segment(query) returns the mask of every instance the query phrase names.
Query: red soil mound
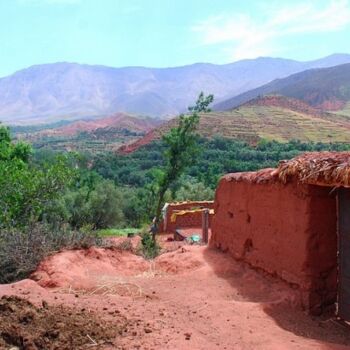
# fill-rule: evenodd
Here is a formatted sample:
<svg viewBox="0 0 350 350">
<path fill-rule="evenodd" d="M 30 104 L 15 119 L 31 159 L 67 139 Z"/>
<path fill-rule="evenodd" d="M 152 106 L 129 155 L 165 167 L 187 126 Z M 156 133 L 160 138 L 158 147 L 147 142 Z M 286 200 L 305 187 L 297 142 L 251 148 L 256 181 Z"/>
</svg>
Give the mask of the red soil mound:
<svg viewBox="0 0 350 350">
<path fill-rule="evenodd" d="M 37 307 L 28 301 L 15 296 L 8 297 L 4 295 L 0 300 L 0 349 L 19 349 L 23 350 L 78 349 L 85 349 L 91 346 L 96 346 L 108 343 L 112 343 L 117 335 L 122 332 L 126 325 L 125 319 L 120 318 L 119 323 L 119 328 L 114 322 L 113 326 L 107 322 L 99 318 L 94 314 L 83 309 L 79 310 L 68 309 L 62 306 L 49 306 L 44 300 L 41 307 Z"/>
<path fill-rule="evenodd" d="M 182 248 L 170 253 L 162 255 L 155 259 L 152 263 L 133 253 L 134 248 L 131 240 L 114 240 L 118 247 L 106 248 L 91 248 L 87 250 L 71 250 L 63 251 L 44 260 L 38 267 L 31 277 L 41 286 L 47 288 L 51 288 L 58 287 L 76 290 L 89 290 L 122 280 L 126 281 L 128 277 L 133 277 L 148 273 L 152 270 L 152 274 L 165 274 L 163 273 L 178 274 L 195 270 L 204 264 L 186 248 Z M 124 246 L 125 242 L 130 242 L 130 245 Z M 121 250 L 122 246 L 128 250 Z"/>
<path fill-rule="evenodd" d="M 156 269 L 159 269 L 164 272 L 173 274 L 177 274 L 189 272 L 196 270 L 204 265 L 203 261 L 194 255 L 188 247 L 183 247 L 179 249 L 174 251 L 167 254 L 163 254 L 155 259 Z"/>
<path fill-rule="evenodd" d="M 0 284 L 0 295 L 11 295 L 15 293 L 18 295 L 25 296 L 31 293 L 35 294 L 39 297 L 47 297 L 49 293 L 47 290 L 39 285 L 34 281 L 30 279 L 25 279 L 18 282 L 13 283 L 9 284 Z"/>
<path fill-rule="evenodd" d="M 44 289 L 32 281 L 25 281 L 11 285 L 0 286 L 0 297 L 6 292 L 27 298 L 41 309 L 43 299 L 50 305 L 62 305 L 73 308 L 62 313 L 66 315 L 80 311 L 84 309 L 98 314 L 102 325 L 104 320 L 113 324 L 112 329 L 118 329 L 124 325 L 123 320 L 127 319 L 127 327 L 121 336 L 117 335 L 112 345 L 95 346 L 91 348 L 108 350 L 151 349 L 161 350 L 168 349 L 195 350 L 237 349 L 246 350 L 315 349 L 332 350 L 349 349 L 350 340 L 348 331 L 330 320 L 313 319 L 295 307 L 299 297 L 299 291 L 291 288 L 283 282 L 268 275 L 263 275 L 245 265 L 234 260 L 227 254 L 201 246 L 185 246 L 174 252 L 167 253 L 152 261 L 146 262 L 139 257 L 132 257 L 130 253 L 115 252 L 109 249 L 102 250 L 101 254 L 95 254 L 96 248 L 85 254 L 81 251 L 72 252 L 82 259 L 80 268 L 84 275 L 84 265 L 96 264 L 100 272 L 113 261 L 116 267 L 111 267 L 115 276 L 121 275 L 126 265 L 128 276 L 119 279 L 139 287 L 143 294 L 140 298 L 128 293 L 122 294 L 107 290 L 102 293 L 78 292 L 69 289 Z M 66 264 L 63 268 L 59 264 L 69 252 L 62 252 L 46 260 L 52 264 L 50 272 L 53 278 L 63 273 L 70 274 L 74 268 L 73 264 Z M 140 268 L 140 258 L 149 268 L 139 275 Z M 79 349 L 79 346 L 62 345 L 59 349 Z M 153 273 L 159 269 L 169 273 Z M 97 282 L 93 275 L 90 285 Z M 21 290 L 23 286 L 27 286 L 27 291 Z M 115 253 L 115 258 L 110 257 L 111 253 Z M 76 257 L 71 261 L 76 263 Z"/>
<path fill-rule="evenodd" d="M 39 265 L 37 270 L 31 277 L 44 287 L 70 287 L 74 289 L 89 289 L 101 284 L 105 280 L 116 275 L 121 276 L 128 276 L 142 273 L 149 268 L 149 263 L 139 256 L 134 255 L 130 252 L 111 248 L 106 249 L 93 247 L 87 250 L 73 250 L 63 251 L 46 259 Z"/>
</svg>

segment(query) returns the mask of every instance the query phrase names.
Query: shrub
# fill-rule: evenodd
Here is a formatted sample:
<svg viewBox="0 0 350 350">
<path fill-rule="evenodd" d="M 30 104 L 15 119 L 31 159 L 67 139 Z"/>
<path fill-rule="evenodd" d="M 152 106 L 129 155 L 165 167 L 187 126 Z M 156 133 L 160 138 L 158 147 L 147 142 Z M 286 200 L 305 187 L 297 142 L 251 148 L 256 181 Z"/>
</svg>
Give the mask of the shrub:
<svg viewBox="0 0 350 350">
<path fill-rule="evenodd" d="M 153 239 L 152 235 L 147 232 L 148 231 L 143 231 L 141 234 L 141 252 L 142 256 L 146 259 L 152 259 L 159 255 L 161 249 L 156 240 Z"/>
<path fill-rule="evenodd" d="M 0 227 L 23 227 L 37 221 L 43 213 L 44 209 L 64 191 L 75 176 L 75 172 L 72 166 L 68 162 L 68 156 L 59 156 L 52 158 L 50 162 L 43 162 L 40 166 L 36 166 L 31 160 L 32 150 L 30 145 L 20 142 L 13 142 L 8 128 L 0 125 L 0 190 L 1 194 L 0 201 Z"/>
<path fill-rule="evenodd" d="M 179 187 L 176 191 L 174 200 L 179 201 L 187 201 L 185 200 L 198 201 L 213 200 L 214 196 L 214 190 L 208 187 L 203 183 L 199 182 L 195 179 L 188 176 L 186 176 L 181 179 Z"/>
<path fill-rule="evenodd" d="M 90 231 L 80 232 L 65 230 L 53 230 L 47 226 L 42 224 L 35 224 L 35 225 L 21 229 L 16 228 L 0 230 L 0 283 L 8 283 L 28 277 L 36 268 L 39 262 L 48 255 L 63 248 L 87 248 L 94 245 L 100 245 L 103 241 Z"/>
<path fill-rule="evenodd" d="M 67 222 L 75 229 L 79 229 L 86 225 L 90 225 L 94 229 L 102 229 L 116 226 L 121 227 L 125 224 L 122 203 L 122 194 L 112 181 L 108 180 L 99 180 L 99 182 L 92 187 L 84 186 L 73 191 L 68 191 L 61 199 L 56 201 L 53 206 L 47 208 L 45 215 L 46 221 L 54 224 Z"/>
</svg>

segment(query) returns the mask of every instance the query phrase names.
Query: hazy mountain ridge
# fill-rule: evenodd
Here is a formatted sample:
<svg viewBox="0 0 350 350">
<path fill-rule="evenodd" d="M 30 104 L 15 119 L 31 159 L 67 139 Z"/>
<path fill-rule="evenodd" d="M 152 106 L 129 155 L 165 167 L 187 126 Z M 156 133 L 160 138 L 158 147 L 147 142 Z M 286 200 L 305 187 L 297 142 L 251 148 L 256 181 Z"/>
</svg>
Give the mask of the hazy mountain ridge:
<svg viewBox="0 0 350 350">
<path fill-rule="evenodd" d="M 260 58 L 252 60 L 244 60 L 224 65 L 218 65 L 203 63 L 199 63 L 187 66 L 170 68 L 154 68 L 136 67 L 114 68 L 102 66 L 92 66 L 73 63 L 58 63 L 33 66 L 0 79 L 0 120 L 10 123 L 27 123 L 50 122 L 62 119 L 72 120 L 87 117 L 107 116 L 116 112 L 122 112 L 161 117 L 174 115 L 186 110 L 187 106 L 192 104 L 200 91 L 214 94 L 217 101 L 223 100 L 260 86 L 277 78 L 281 78 L 310 68 L 331 66 L 350 61 L 350 55 L 337 54 L 316 61 L 302 62 L 277 58 Z"/>
<path fill-rule="evenodd" d="M 298 99 L 320 110 L 327 111 L 337 111 L 343 109 L 350 100 L 350 63 L 328 68 L 312 69 L 294 74 L 288 77 L 282 79 L 278 79 L 260 87 L 239 95 L 215 105 L 213 109 L 220 110 L 229 110 L 237 107 L 261 96 L 276 94 Z"/>
</svg>

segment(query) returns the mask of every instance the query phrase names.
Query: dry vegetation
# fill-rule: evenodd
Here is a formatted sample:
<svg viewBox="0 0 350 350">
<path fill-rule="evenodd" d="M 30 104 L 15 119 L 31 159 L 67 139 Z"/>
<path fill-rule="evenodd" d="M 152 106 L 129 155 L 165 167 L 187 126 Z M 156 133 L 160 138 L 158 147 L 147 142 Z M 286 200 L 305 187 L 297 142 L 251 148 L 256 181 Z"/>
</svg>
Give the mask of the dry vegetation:
<svg viewBox="0 0 350 350">
<path fill-rule="evenodd" d="M 281 162 L 278 169 L 278 175 L 285 183 L 291 177 L 297 177 L 299 181 L 306 183 L 333 186 L 343 186 L 350 187 L 350 152 L 310 152 L 301 155 L 290 160 Z"/>
</svg>

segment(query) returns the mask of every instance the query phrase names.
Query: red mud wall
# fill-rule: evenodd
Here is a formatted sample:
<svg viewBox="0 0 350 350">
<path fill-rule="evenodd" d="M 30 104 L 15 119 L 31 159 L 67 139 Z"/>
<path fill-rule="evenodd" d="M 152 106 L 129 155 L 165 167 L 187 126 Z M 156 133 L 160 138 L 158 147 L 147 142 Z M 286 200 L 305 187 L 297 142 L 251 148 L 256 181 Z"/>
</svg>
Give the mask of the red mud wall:
<svg viewBox="0 0 350 350">
<path fill-rule="evenodd" d="M 230 252 L 235 258 L 245 261 L 254 267 L 262 269 L 300 287 L 305 306 L 315 309 L 329 303 L 333 302 L 336 294 L 336 274 L 337 266 L 336 255 L 337 249 L 335 196 L 330 194 L 330 188 L 290 183 L 286 185 L 272 179 L 263 183 L 255 183 L 246 179 L 242 175 L 232 174 L 221 179 L 216 193 L 215 206 L 215 212 L 212 225 L 211 245 Z"/>
<path fill-rule="evenodd" d="M 176 221 L 175 223 L 171 223 L 170 228 L 174 229 L 178 228 L 197 227 L 201 227 L 202 225 L 202 213 L 201 211 L 199 212 L 190 212 L 176 217 Z M 209 216 L 209 227 L 210 227 L 212 220 L 213 215 L 211 213 Z"/>
<path fill-rule="evenodd" d="M 175 232 L 176 228 L 197 227 L 202 227 L 202 212 L 198 212 L 188 213 L 176 217 L 176 222 L 171 222 L 171 217 L 174 212 L 184 210 L 188 210 L 200 208 L 204 208 L 213 209 L 214 207 L 214 201 L 198 201 L 196 202 L 187 202 L 171 203 L 168 205 L 166 219 L 166 227 L 164 227 L 164 222 L 161 223 L 161 228 L 167 232 Z M 212 216 L 211 214 L 209 217 L 209 224 L 211 224 Z"/>
</svg>

